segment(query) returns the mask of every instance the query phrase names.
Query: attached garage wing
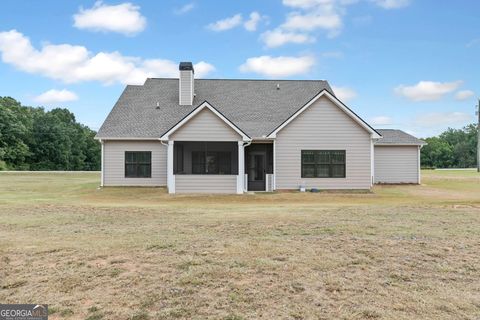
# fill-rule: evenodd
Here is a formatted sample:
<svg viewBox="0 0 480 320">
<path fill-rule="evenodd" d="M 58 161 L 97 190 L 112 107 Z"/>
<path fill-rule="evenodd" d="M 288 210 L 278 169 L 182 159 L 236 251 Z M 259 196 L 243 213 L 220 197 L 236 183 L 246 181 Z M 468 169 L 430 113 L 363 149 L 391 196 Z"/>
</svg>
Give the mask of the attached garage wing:
<svg viewBox="0 0 480 320">
<path fill-rule="evenodd" d="M 403 131 L 394 129 L 376 129 L 382 135 L 382 139 L 378 140 L 375 144 L 374 149 L 374 183 L 399 184 L 404 183 L 421 184 L 420 161 L 420 148 L 427 143 Z"/>
<path fill-rule="evenodd" d="M 420 184 L 419 156 L 419 146 L 375 146 L 374 151 L 374 171 L 375 183 L 379 183 L 398 184 L 405 183 Z"/>
</svg>

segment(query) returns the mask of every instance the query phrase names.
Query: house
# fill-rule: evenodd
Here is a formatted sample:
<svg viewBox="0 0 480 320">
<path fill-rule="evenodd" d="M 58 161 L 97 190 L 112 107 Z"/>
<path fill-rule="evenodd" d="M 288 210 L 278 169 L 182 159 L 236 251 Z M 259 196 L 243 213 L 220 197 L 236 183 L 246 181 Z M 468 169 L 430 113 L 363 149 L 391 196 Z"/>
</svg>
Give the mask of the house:
<svg viewBox="0 0 480 320">
<path fill-rule="evenodd" d="M 148 78 L 143 85 L 128 85 L 101 127 L 96 137 L 102 144 L 101 186 L 167 186 L 169 193 L 242 193 L 246 191 L 267 191 L 287 189 L 297 189 L 301 186 L 323 189 L 370 189 L 373 183 L 420 183 L 419 151 L 424 142 L 399 130 L 375 130 L 337 98 L 326 80 L 258 80 L 194 79 L 194 70 L 190 61 L 179 64 L 179 79 Z"/>
</svg>

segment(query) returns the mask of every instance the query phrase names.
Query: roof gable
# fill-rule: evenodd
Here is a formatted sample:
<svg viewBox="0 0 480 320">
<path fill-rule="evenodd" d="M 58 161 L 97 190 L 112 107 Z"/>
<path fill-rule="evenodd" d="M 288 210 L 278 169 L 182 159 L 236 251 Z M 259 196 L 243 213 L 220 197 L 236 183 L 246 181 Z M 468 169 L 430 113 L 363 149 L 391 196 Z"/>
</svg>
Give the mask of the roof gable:
<svg viewBox="0 0 480 320">
<path fill-rule="evenodd" d="M 268 135 L 268 138 L 275 138 L 277 133 L 285 127 L 306 110 L 318 100 L 322 97 L 325 97 L 334 103 L 335 107 L 336 106 L 345 113 L 353 120 L 368 132 L 372 135 L 372 138 L 381 139 L 381 135 L 350 109 L 337 98 L 326 90 L 323 90 L 320 92 L 307 103 L 299 109 L 287 119 Z"/>
<path fill-rule="evenodd" d="M 168 140 L 173 137 L 182 139 L 178 135 L 184 129 L 193 124 L 194 128 L 190 129 L 205 131 L 213 131 L 214 128 L 210 127 L 204 128 L 206 126 L 217 126 L 225 123 L 225 127 L 220 128 L 219 132 L 221 136 L 218 137 L 219 141 L 223 139 L 222 135 L 229 137 L 229 140 L 240 138 L 245 141 L 251 140 L 250 137 L 237 127 L 216 109 L 206 101 L 205 101 L 176 124 L 161 136 L 160 140 Z M 196 140 L 196 138 L 191 135 L 192 138 L 186 140 Z M 225 129 L 233 131 L 233 132 L 226 131 L 221 129 Z M 191 136 L 188 133 L 183 136 Z M 202 116 L 202 120 L 198 118 Z M 236 133 L 237 137 L 234 137 Z"/>
</svg>

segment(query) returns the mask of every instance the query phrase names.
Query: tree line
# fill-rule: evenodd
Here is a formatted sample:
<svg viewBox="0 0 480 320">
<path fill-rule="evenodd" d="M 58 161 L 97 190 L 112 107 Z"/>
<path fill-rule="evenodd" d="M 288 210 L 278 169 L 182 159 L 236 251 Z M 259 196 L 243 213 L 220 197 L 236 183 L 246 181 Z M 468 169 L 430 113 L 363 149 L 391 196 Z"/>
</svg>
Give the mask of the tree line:
<svg viewBox="0 0 480 320">
<path fill-rule="evenodd" d="M 421 163 L 422 167 L 437 168 L 469 168 L 476 167 L 477 133 L 477 124 L 470 124 L 461 129 L 457 129 L 449 128 L 438 136 L 428 138 L 424 139 L 428 144 L 421 149 Z"/>
<path fill-rule="evenodd" d="M 0 170 L 100 170 L 100 143 L 94 139 L 96 132 L 76 121 L 74 114 L 67 109 L 59 108 L 46 111 L 41 107 L 33 107 L 25 106 L 11 97 L 0 97 Z"/>
</svg>

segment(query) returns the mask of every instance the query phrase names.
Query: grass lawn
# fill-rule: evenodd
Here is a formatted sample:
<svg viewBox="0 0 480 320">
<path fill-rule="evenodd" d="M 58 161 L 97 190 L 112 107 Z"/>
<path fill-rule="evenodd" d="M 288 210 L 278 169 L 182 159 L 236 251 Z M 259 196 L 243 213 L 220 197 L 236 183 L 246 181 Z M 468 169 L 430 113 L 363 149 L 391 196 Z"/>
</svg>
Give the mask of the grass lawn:
<svg viewBox="0 0 480 320">
<path fill-rule="evenodd" d="M 112 188 L 98 189 L 99 173 L 0 173 L 0 303 L 48 303 L 52 319 L 323 319 L 480 319 L 480 175 L 471 171 L 424 171 L 422 186 L 376 186 L 372 193 L 289 193 L 221 196 L 167 195 L 163 188 Z"/>
</svg>

